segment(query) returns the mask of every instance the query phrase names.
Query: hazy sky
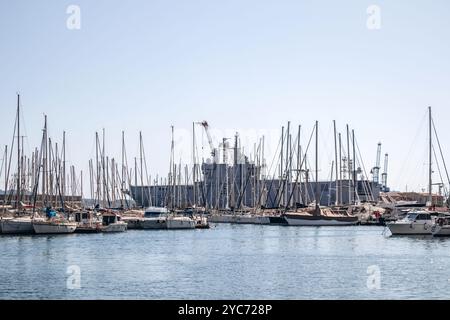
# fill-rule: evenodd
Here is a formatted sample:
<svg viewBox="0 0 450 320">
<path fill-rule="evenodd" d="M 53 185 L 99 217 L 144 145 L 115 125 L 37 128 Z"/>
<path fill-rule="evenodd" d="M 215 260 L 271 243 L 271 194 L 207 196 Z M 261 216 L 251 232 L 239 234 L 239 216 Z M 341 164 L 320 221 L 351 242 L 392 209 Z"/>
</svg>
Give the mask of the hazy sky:
<svg viewBox="0 0 450 320">
<path fill-rule="evenodd" d="M 301 0 L 283 1 L 245 0 L 235 1 L 193 0 L 99 1 L 46 1 L 0 0 L 0 144 L 10 144 L 13 129 L 17 91 L 22 95 L 23 116 L 27 137 L 26 152 L 39 145 L 44 113 L 48 115 L 50 135 L 60 141 L 64 129 L 68 133 L 68 161 L 80 170 L 88 171 L 88 159 L 95 155 L 94 142 L 95 131 L 106 130 L 108 153 L 120 158 L 120 132 L 125 129 L 129 161 L 138 153 L 138 132 L 142 129 L 151 175 L 167 173 L 170 147 L 170 125 L 174 125 L 178 133 L 189 134 L 193 121 L 209 120 L 211 127 L 228 135 L 241 130 L 244 144 L 249 148 L 258 132 L 267 134 L 267 142 L 277 141 L 280 127 L 290 120 L 293 126 L 303 124 L 305 140 L 316 120 L 320 120 L 321 154 L 321 177 L 325 179 L 329 174 L 333 153 L 332 120 L 337 120 L 341 132 L 347 122 L 354 129 L 368 170 L 374 165 L 377 142 L 383 142 L 383 153 L 389 152 L 389 185 L 398 190 L 419 190 L 427 185 L 426 131 L 426 108 L 431 104 L 446 156 L 450 154 L 446 124 L 450 116 L 450 4 L 447 0 L 387 1 L 372 0 L 312 1 Z M 81 29 L 67 29 L 68 5 L 78 5 L 81 10 Z M 377 5 L 381 10 L 381 29 L 372 30 L 367 27 L 369 5 Z M 177 155 L 190 162 L 189 137 L 181 139 L 188 147 L 178 144 Z M 268 145 L 268 153 L 276 147 Z M 223 136 L 215 134 L 216 142 Z"/>
</svg>

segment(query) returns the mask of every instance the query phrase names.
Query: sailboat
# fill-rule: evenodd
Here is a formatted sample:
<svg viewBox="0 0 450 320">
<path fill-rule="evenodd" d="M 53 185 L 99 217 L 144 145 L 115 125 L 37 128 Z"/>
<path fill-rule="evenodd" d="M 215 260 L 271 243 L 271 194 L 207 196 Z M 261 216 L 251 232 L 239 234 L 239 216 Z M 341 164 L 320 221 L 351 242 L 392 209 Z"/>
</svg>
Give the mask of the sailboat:
<svg viewBox="0 0 450 320">
<path fill-rule="evenodd" d="M 320 193 L 318 179 L 318 121 L 316 121 L 315 129 L 316 147 L 316 155 L 315 159 L 316 179 L 315 202 L 308 208 L 293 212 L 289 212 L 287 211 L 282 215 L 290 226 L 343 226 L 356 225 L 358 222 L 358 217 L 348 214 L 337 213 L 328 208 L 324 208 L 320 206 Z"/>
<path fill-rule="evenodd" d="M 432 134 L 433 124 L 431 106 L 428 109 L 429 135 L 429 147 L 428 154 L 429 158 L 428 177 L 428 204 L 427 202 L 428 209 L 420 211 L 412 211 L 408 213 L 406 217 L 400 220 L 388 223 L 387 226 L 392 235 L 430 235 L 434 233 L 441 233 L 441 235 L 445 234 L 445 229 L 442 220 L 439 220 L 439 225 L 435 227 L 435 224 L 437 213 L 432 210 L 433 206 L 433 198 L 432 189 L 433 183 L 432 178 L 433 168 L 432 170 L 433 143 Z"/>
<path fill-rule="evenodd" d="M 77 222 L 70 222 L 64 218 L 60 216 L 54 211 L 50 207 L 46 208 L 47 220 L 41 219 L 33 219 L 32 225 L 35 233 L 38 234 L 67 234 L 75 232 L 77 226 Z"/>
<path fill-rule="evenodd" d="M 47 161 L 52 153 L 49 150 L 47 143 L 48 139 L 47 134 L 47 116 L 45 116 L 44 127 L 41 148 L 41 152 L 42 156 L 40 162 L 44 162 L 42 179 L 43 185 L 42 202 L 45 207 L 44 212 L 46 217 L 43 217 L 34 212 L 32 222 L 33 229 L 36 234 L 66 234 L 73 233 L 76 229 L 78 223 L 69 221 L 59 213 L 52 209 L 51 205 L 47 204 L 44 196 L 47 185 Z M 61 202 L 62 211 L 64 214 L 64 207 L 65 209 L 64 201 L 62 197 L 59 182 L 58 172 L 56 172 L 56 186 L 60 195 L 59 197 Z M 39 175 L 38 175 L 33 194 L 34 196 L 34 202 L 33 210 L 35 210 L 36 205 L 37 191 L 39 183 Z M 42 165 L 39 162 L 39 167 Z"/>
<path fill-rule="evenodd" d="M 171 214 L 167 215 L 166 222 L 166 228 L 170 230 L 181 229 L 195 229 L 196 223 L 194 219 L 190 217 L 177 215 L 175 208 L 175 202 L 174 204 L 175 198 L 176 182 L 175 175 L 176 169 L 176 165 L 174 162 L 174 126 L 171 127 L 172 132 L 171 151 L 170 163 L 169 180 L 170 185 L 172 185 L 172 189 L 170 197 L 171 210 Z"/>
<path fill-rule="evenodd" d="M 20 133 L 20 96 L 18 93 L 17 98 L 17 111 L 16 116 L 17 138 L 16 136 L 17 144 L 17 153 L 18 151 L 17 160 L 17 189 L 16 191 L 17 195 L 15 209 L 15 216 L 11 217 L 1 217 L 0 224 L 0 229 L 1 233 L 6 234 L 29 234 L 33 233 L 32 220 L 31 218 L 24 209 L 21 202 L 22 194 L 22 181 L 21 162 L 22 154 L 20 142 L 21 138 Z M 6 185 L 5 189 L 7 189 L 7 174 L 9 173 L 5 172 L 5 177 Z M 5 192 L 4 197 L 4 201 L 6 204 L 6 191 Z"/>
</svg>

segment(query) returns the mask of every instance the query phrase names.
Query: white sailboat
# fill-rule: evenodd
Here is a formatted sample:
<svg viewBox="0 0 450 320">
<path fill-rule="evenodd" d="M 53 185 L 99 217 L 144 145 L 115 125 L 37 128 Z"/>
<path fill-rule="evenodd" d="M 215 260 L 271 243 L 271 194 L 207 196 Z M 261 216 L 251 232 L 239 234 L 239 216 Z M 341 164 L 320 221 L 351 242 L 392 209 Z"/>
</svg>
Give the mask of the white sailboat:
<svg viewBox="0 0 450 320">
<path fill-rule="evenodd" d="M 64 219 L 52 218 L 52 219 L 41 221 L 43 220 L 33 220 L 33 229 L 36 234 L 69 234 L 75 232 L 77 226 L 77 222 L 70 222 Z"/>
</svg>

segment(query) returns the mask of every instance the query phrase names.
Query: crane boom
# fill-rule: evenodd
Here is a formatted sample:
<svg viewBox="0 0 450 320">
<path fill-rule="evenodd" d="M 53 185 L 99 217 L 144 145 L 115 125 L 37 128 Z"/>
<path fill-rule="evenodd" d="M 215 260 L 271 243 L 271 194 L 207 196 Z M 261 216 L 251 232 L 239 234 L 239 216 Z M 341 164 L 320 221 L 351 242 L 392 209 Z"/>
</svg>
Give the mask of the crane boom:
<svg viewBox="0 0 450 320">
<path fill-rule="evenodd" d="M 214 148 L 214 146 L 212 138 L 209 131 L 209 125 L 207 121 L 204 121 L 195 123 L 201 125 L 204 129 L 207 136 L 208 141 L 211 151 L 211 155 L 213 159 L 214 160 L 215 160 L 217 152 L 216 148 Z"/>
</svg>

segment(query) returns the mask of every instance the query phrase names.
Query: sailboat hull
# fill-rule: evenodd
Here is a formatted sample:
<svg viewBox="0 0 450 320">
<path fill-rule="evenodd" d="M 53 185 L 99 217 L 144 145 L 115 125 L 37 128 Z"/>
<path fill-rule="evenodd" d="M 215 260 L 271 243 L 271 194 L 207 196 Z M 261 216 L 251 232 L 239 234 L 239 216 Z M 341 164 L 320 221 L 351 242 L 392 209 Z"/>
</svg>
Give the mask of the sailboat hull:
<svg viewBox="0 0 450 320">
<path fill-rule="evenodd" d="M 287 221 L 288 225 L 293 226 L 348 226 L 355 225 L 359 222 L 357 217 L 339 216 L 330 216 L 296 215 L 290 215 L 288 214 L 284 216 L 286 221 Z"/>
<path fill-rule="evenodd" d="M 148 230 L 163 229 L 167 229 L 167 219 L 164 217 L 159 217 L 157 218 L 145 218 L 141 221 L 140 222 L 140 228 L 143 229 Z"/>
<path fill-rule="evenodd" d="M 33 227 L 32 220 L 28 218 L 18 218 L 16 219 L 5 219 L 1 220 L 0 224 L 1 224 L 0 228 L 2 234 L 30 234 L 34 233 L 34 231 Z"/>
<path fill-rule="evenodd" d="M 69 234 L 75 232 L 77 225 L 76 223 L 68 223 L 46 222 L 34 222 L 33 225 L 34 232 L 37 234 Z"/>
<path fill-rule="evenodd" d="M 167 220 L 167 229 L 171 230 L 180 229 L 195 229 L 196 224 L 194 220 L 186 217 L 169 217 Z"/>
<path fill-rule="evenodd" d="M 117 223 L 112 223 L 106 226 L 103 226 L 101 229 L 102 232 L 108 233 L 123 232 L 127 231 L 127 224 L 124 222 L 119 222 Z"/>
</svg>

